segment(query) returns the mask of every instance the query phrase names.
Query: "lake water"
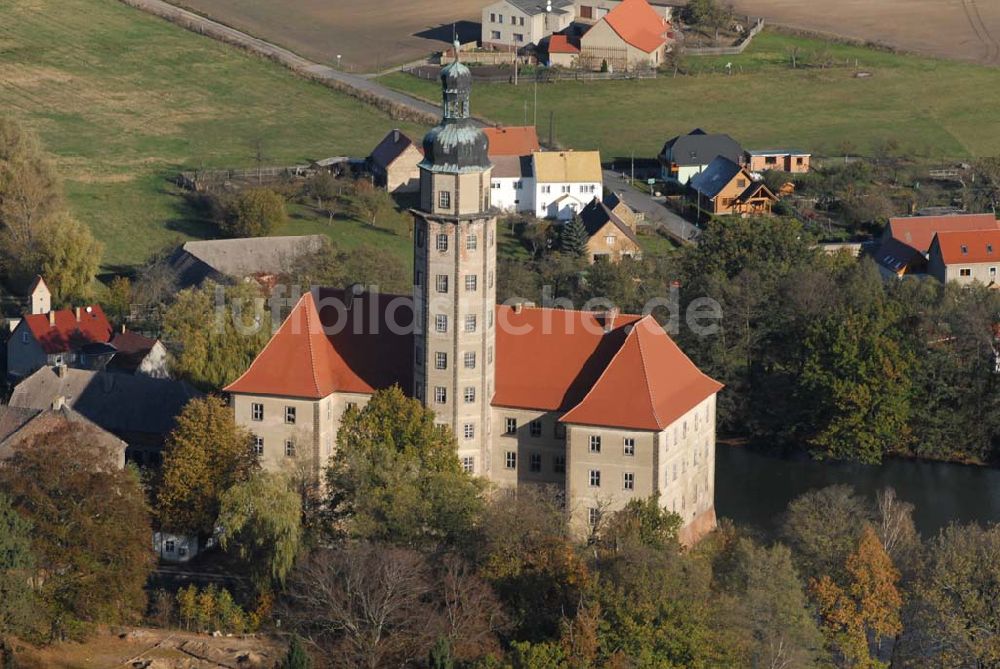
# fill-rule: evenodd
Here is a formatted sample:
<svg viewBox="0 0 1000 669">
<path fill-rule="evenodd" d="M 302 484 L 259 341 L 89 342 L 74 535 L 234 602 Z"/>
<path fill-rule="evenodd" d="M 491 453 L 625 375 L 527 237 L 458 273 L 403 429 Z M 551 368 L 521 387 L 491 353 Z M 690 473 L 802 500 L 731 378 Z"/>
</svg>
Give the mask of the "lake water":
<svg viewBox="0 0 1000 669">
<path fill-rule="evenodd" d="M 715 507 L 718 516 L 729 518 L 739 524 L 756 526 L 768 532 L 776 530 L 776 520 L 791 500 L 807 491 L 835 484 L 850 484 L 860 493 L 873 499 L 877 490 L 893 486 L 900 499 L 915 504 L 914 519 L 918 530 L 926 538 L 951 522 L 1000 522 L 1000 469 L 952 464 L 894 460 L 875 466 L 814 461 L 805 456 L 787 458 L 720 444 L 717 448 Z"/>
</svg>

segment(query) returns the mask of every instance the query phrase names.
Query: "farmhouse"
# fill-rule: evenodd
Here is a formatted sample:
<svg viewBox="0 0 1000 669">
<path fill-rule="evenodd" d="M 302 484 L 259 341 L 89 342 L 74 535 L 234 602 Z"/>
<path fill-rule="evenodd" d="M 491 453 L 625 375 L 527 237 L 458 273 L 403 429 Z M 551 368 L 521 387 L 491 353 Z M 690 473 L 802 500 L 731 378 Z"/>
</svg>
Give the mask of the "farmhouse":
<svg viewBox="0 0 1000 669">
<path fill-rule="evenodd" d="M 532 166 L 535 184 L 534 201 L 534 210 L 536 217 L 568 220 L 580 211 L 594 197 L 601 198 L 603 194 L 603 176 L 599 151 L 559 151 L 557 152 L 539 152 L 532 155 Z"/>
<path fill-rule="evenodd" d="M 624 258 L 641 257 L 641 249 L 636 233 L 636 219 L 634 214 L 617 196 L 612 194 L 605 198 L 603 202 L 596 197 L 580 212 L 580 216 L 589 237 L 587 247 L 589 262 L 604 261 L 618 262 Z"/>
<path fill-rule="evenodd" d="M 664 62 L 667 48 L 674 41 L 669 20 L 669 12 L 660 13 L 645 0 L 621 0 L 623 1 L 594 24 L 581 38 L 579 61 L 582 67 L 593 69 L 603 69 L 605 65 L 609 68 L 617 71 L 632 70 L 639 68 L 655 68 Z"/>
<path fill-rule="evenodd" d="M 811 154 L 799 151 L 777 149 L 779 150 L 751 150 L 746 152 L 745 163 L 751 172 L 759 172 L 769 170 L 774 170 L 792 173 L 805 173 L 809 171 Z"/>
<path fill-rule="evenodd" d="M 108 464 L 120 469 L 125 467 L 126 459 L 126 443 L 95 424 L 79 413 L 65 406 L 47 409 L 34 409 L 9 406 L 0 406 L 0 463 L 13 455 L 15 450 L 46 434 L 62 430 L 69 426 L 82 430 L 89 442 L 98 446 L 108 454 Z"/>
<path fill-rule="evenodd" d="M 300 236 L 291 236 L 193 241 L 186 242 L 175 250 L 166 261 L 179 288 L 198 286 L 208 279 L 218 283 L 229 283 L 250 278 L 266 280 L 290 271 L 299 258 L 319 250 L 327 239 L 321 235 Z"/>
<path fill-rule="evenodd" d="M 969 232 L 983 230 L 1000 230 L 1000 221 L 992 214 L 961 214 L 957 215 L 900 217 L 891 218 L 884 232 L 879 246 L 873 255 L 882 275 L 897 279 L 904 276 L 925 274 L 928 270 L 928 256 L 933 239 L 938 233 L 959 232 Z"/>
<path fill-rule="evenodd" d="M 252 431 L 265 469 L 295 467 L 317 478 L 331 455 L 345 410 L 365 404 L 376 390 L 396 386 L 434 410 L 437 420 L 455 433 L 459 459 L 465 470 L 507 488 L 544 483 L 564 487 L 570 525 L 581 534 L 605 512 L 620 509 L 628 500 L 655 497 L 661 507 L 677 512 L 682 518 L 681 538 L 689 543 L 714 526 L 714 460 L 716 395 L 722 386 L 699 371 L 651 316 L 496 304 L 496 209 L 491 205 L 491 165 L 484 133 L 469 119 L 470 71 L 458 61 L 443 69 L 444 118 L 425 138 L 419 207 L 413 210 L 414 289 L 412 295 L 401 296 L 321 289 L 305 294 L 248 370 L 228 387 L 237 422 Z M 601 191 L 598 158 L 565 152 L 534 155 L 536 175 L 553 170 L 562 183 L 594 185 L 588 203 Z"/>
<path fill-rule="evenodd" d="M 723 156 L 733 163 L 742 164 L 744 157 L 743 148 L 727 134 L 709 134 L 699 128 L 685 135 L 675 137 L 666 142 L 658 158 L 661 165 L 661 175 L 664 180 L 686 185 L 693 176 L 703 171 L 718 156 Z"/>
<path fill-rule="evenodd" d="M 940 232 L 936 233 L 930 247 L 928 257 L 928 273 L 943 283 L 954 281 L 961 284 L 969 284 L 977 281 L 988 286 L 997 286 L 997 271 L 1000 266 L 1000 229 L 985 230 Z"/>
<path fill-rule="evenodd" d="M 543 39 L 570 26 L 576 16 L 573 0 L 499 0 L 484 7 L 482 11 L 482 28 L 481 43 L 486 47 L 509 50 L 520 49 L 529 45 L 537 45 Z"/>
<path fill-rule="evenodd" d="M 704 171 L 692 177 L 689 183 L 689 197 L 699 211 L 712 215 L 726 215 L 735 214 L 742 215 L 769 214 L 777 198 L 762 181 L 755 181 L 750 173 L 742 166 L 722 156 L 717 156 Z"/>
<path fill-rule="evenodd" d="M 404 133 L 396 128 L 388 133 L 367 158 L 367 165 L 373 176 L 376 184 L 392 193 L 415 193 L 419 187 L 419 172 L 417 165 L 422 158 L 421 149 Z"/>
</svg>

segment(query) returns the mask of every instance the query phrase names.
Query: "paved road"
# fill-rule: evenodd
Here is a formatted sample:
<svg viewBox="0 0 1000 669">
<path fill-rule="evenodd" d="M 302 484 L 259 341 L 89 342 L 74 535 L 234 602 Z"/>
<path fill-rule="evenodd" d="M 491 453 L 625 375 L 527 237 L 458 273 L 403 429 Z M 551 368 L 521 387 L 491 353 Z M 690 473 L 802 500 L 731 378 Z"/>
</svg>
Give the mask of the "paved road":
<svg viewBox="0 0 1000 669">
<path fill-rule="evenodd" d="M 636 189 L 623 177 L 621 173 L 610 170 L 604 170 L 604 184 L 606 188 L 620 194 L 625 203 L 634 210 L 643 213 L 648 222 L 658 227 L 664 227 L 673 237 L 695 244 L 700 233 L 699 229 L 689 222 L 646 194 Z"/>
<path fill-rule="evenodd" d="M 162 0 L 121 0 L 126 4 L 151 13 L 195 32 L 241 47 L 282 64 L 296 72 L 337 88 L 348 87 L 362 99 L 373 96 L 389 103 L 402 106 L 414 114 L 428 117 L 422 121 L 434 125 L 440 117 L 440 107 L 388 88 L 368 77 L 349 73 L 309 60 L 275 44 L 262 40 L 200 15 L 180 8 Z"/>
</svg>

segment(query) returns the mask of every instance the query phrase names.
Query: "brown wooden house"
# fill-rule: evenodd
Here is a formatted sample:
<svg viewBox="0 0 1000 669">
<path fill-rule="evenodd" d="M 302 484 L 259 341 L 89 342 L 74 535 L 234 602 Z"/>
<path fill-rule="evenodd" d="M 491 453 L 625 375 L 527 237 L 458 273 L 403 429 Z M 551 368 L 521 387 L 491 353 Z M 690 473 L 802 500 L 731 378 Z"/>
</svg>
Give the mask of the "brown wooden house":
<svg viewBox="0 0 1000 669">
<path fill-rule="evenodd" d="M 689 183 L 688 196 L 699 211 L 711 215 L 766 215 L 771 213 L 774 204 L 778 198 L 762 181 L 755 181 L 747 169 L 727 158 L 718 155 L 703 172 L 692 177 Z"/>
</svg>

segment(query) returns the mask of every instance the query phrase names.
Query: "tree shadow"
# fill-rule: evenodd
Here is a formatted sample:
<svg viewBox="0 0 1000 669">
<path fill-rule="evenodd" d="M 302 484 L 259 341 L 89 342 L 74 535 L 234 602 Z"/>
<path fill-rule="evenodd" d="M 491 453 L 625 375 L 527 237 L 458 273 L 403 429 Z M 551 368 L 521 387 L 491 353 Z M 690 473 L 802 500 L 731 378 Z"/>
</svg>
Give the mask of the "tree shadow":
<svg viewBox="0 0 1000 669">
<path fill-rule="evenodd" d="M 441 42 L 450 45 L 456 38 L 463 44 L 478 41 L 481 35 L 481 23 L 463 20 L 451 23 L 444 24 L 412 34 L 416 37 Z"/>
</svg>

